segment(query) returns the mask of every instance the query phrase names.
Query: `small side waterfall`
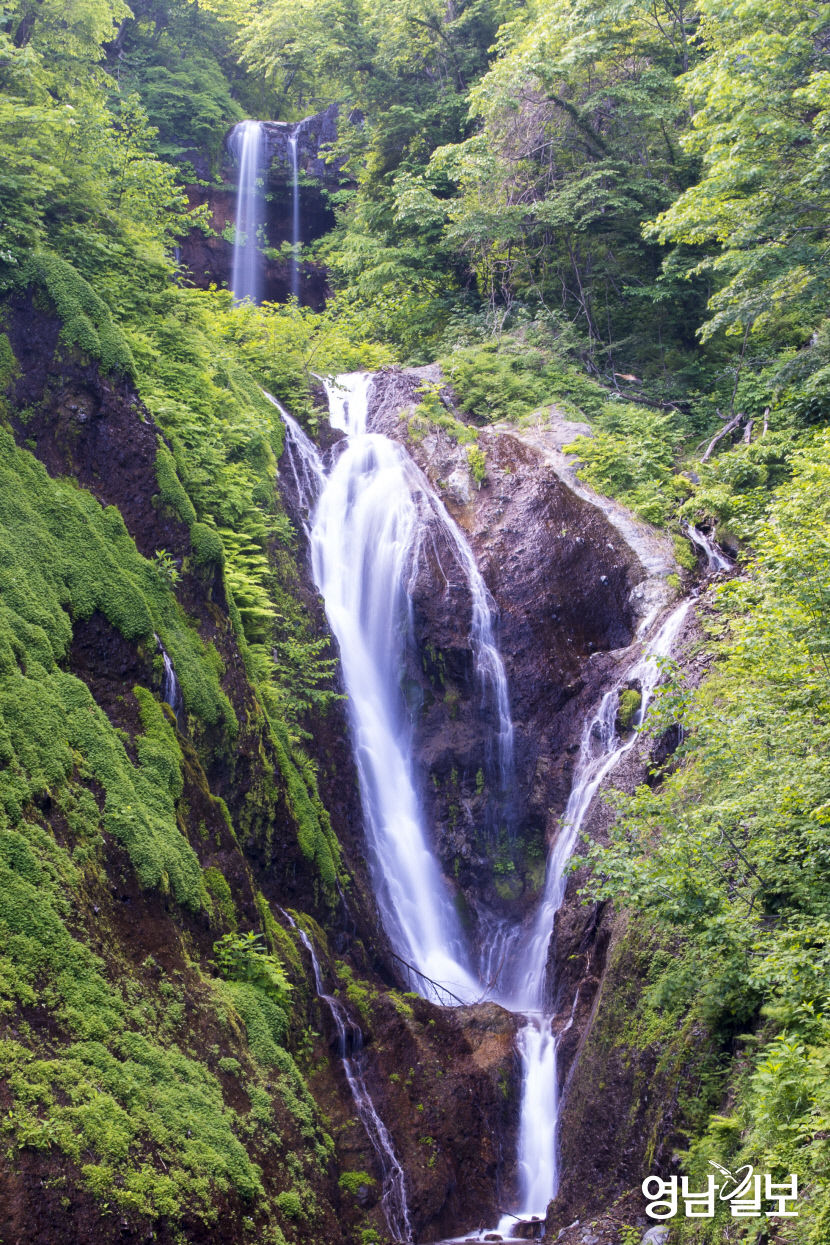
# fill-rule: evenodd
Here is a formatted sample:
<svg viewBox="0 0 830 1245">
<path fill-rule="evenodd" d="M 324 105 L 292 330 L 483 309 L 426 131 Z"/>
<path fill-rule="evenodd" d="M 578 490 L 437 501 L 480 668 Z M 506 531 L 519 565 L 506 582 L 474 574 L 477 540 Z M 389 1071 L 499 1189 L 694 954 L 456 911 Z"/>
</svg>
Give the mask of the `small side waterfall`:
<svg viewBox="0 0 830 1245">
<path fill-rule="evenodd" d="M 360 1059 L 363 1042 L 362 1031 L 350 1021 L 338 999 L 325 991 L 319 961 L 311 941 L 289 914 L 283 911 L 283 915 L 292 927 L 296 929 L 300 939 L 310 956 L 317 995 L 326 1005 L 334 1021 L 338 1036 L 338 1053 L 357 1113 L 379 1162 L 382 1174 L 382 1194 L 381 1203 L 394 1242 L 410 1245 L 412 1238 L 403 1169 L 395 1153 L 391 1137 L 383 1121 L 378 1114 L 366 1085 Z"/>
<path fill-rule="evenodd" d="M 180 686 L 172 660 L 162 644 L 159 636 L 155 635 L 157 646 L 163 661 L 163 669 L 161 689 L 161 699 L 171 707 L 178 724 L 183 708 L 183 699 Z"/>
<path fill-rule="evenodd" d="M 690 524 L 685 524 L 686 535 L 695 547 L 702 552 L 706 559 L 708 574 L 714 574 L 733 569 L 733 563 L 720 549 L 715 542 L 696 527 Z"/>
<path fill-rule="evenodd" d="M 292 250 L 291 273 L 291 293 L 299 305 L 300 299 L 300 262 L 299 253 L 301 238 L 301 229 L 298 150 L 298 141 L 305 121 L 301 121 L 292 130 L 289 136 L 289 147 L 291 155 L 292 169 Z"/>
<path fill-rule="evenodd" d="M 245 120 L 234 127 L 229 140 L 229 146 L 239 165 L 231 286 L 235 301 L 240 302 L 247 299 L 259 304 L 262 294 L 263 261 L 258 242 L 258 233 L 264 221 L 264 196 L 260 179 L 264 170 L 265 130 L 261 121 Z"/>
<path fill-rule="evenodd" d="M 641 724 L 661 675 L 660 659 L 670 655 L 689 610 L 689 602 L 684 600 L 670 613 L 620 684 L 604 695 L 595 713 L 585 722 L 572 786 L 559 834 L 549 857 L 543 896 L 530 931 L 513 937 L 506 946 L 509 985 L 506 997 L 499 999 L 505 1006 L 528 1015 L 528 1023 L 518 1037 L 523 1076 L 518 1152 L 521 1183 L 519 1214 L 543 1216 L 558 1187 L 556 1143 L 558 1108 L 556 1054 L 557 1041 L 551 1030 L 552 1017 L 545 1014 L 545 988 L 548 954 L 556 914 L 565 898 L 566 868 L 589 808 L 602 782 L 638 739 L 633 731 L 622 739 L 615 728 L 620 691 L 624 683 L 639 682 L 642 699 L 635 725 Z M 509 1232 L 510 1218 L 501 1222 L 500 1231 Z"/>
</svg>

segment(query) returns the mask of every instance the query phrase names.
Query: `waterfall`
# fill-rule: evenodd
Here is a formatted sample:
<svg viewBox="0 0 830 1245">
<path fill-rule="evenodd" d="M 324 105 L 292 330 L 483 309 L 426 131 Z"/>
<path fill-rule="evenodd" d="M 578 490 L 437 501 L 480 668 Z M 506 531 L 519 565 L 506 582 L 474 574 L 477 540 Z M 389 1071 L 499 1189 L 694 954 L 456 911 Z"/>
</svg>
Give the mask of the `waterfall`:
<svg viewBox="0 0 830 1245">
<path fill-rule="evenodd" d="M 397 442 L 366 430 L 371 375 L 351 374 L 326 383 L 332 426 L 347 435 L 327 476 L 317 448 L 285 411 L 286 454 L 311 551 L 313 573 L 340 648 L 376 900 L 394 952 L 418 970 L 417 989 L 439 1003 L 447 1000 L 434 983 L 441 983 L 460 1001 L 471 1002 L 487 994 L 503 1006 L 526 1017 L 516 1043 L 523 1071 L 517 1156 L 520 1182 L 518 1213 L 504 1217 L 497 1230 L 507 1238 L 517 1217 L 542 1216 L 557 1190 L 556 1133 L 559 1104 L 553 1016 L 546 1009 L 546 971 L 555 916 L 565 898 L 566 868 L 591 803 L 603 780 L 638 739 L 633 731 L 620 738 L 616 729 L 620 692 L 626 684 L 638 683 L 642 697 L 635 724 L 641 724 L 661 675 L 659 660 L 671 652 L 690 606 L 685 600 L 671 612 L 621 679 L 586 720 L 562 827 L 548 857 L 544 892 L 530 925 L 513 927 L 482 914 L 485 943 L 477 973 L 470 964 L 448 887 L 432 854 L 412 770 L 412 733 L 400 685 L 412 623 L 409 595 L 426 535 L 436 524 L 452 554 L 453 570 L 462 574 L 472 602 L 470 638 L 484 705 L 495 714 L 498 761 L 505 788 L 513 782 L 513 733 L 504 668 L 495 640 L 490 599 L 469 546 L 416 465 Z"/>
<path fill-rule="evenodd" d="M 731 560 L 725 556 L 715 543 L 701 531 L 691 524 L 686 523 L 685 528 L 686 534 L 692 544 L 704 554 L 707 564 L 707 570 L 709 574 L 716 574 L 734 568 Z"/>
<path fill-rule="evenodd" d="M 470 964 L 451 891 L 431 850 L 412 765 L 412 728 L 401 688 L 407 644 L 411 639 L 412 614 L 409 594 L 427 530 L 436 522 L 451 554 L 454 571 L 462 576 L 472 599 L 471 643 L 483 696 L 494 705 L 498 718 L 498 753 L 502 767 L 512 767 L 512 738 L 505 676 L 494 638 L 486 590 L 468 545 L 414 463 L 395 441 L 367 431 L 368 396 L 373 377 L 355 373 L 327 383 L 332 426 L 348 434 L 329 476 L 321 479 L 316 449 L 294 421 L 286 422 L 288 454 L 301 502 L 313 518 L 310 527 L 312 570 L 340 649 L 376 901 L 395 954 L 414 970 L 418 990 L 442 1003 L 448 995 L 469 1002 L 481 996 L 482 988 Z"/>
<path fill-rule="evenodd" d="M 293 479 L 294 489 L 300 509 L 300 521 L 307 539 L 311 539 L 311 530 L 314 510 L 325 485 L 325 475 L 319 450 L 281 403 L 267 391 L 263 391 L 266 398 L 277 408 L 283 421 L 286 440 L 284 460 L 288 465 Z"/>
<path fill-rule="evenodd" d="M 292 130 L 289 136 L 289 147 L 291 155 L 292 171 L 292 251 L 291 274 L 291 293 L 299 305 L 300 299 L 300 266 L 299 251 L 301 238 L 300 225 L 300 204 L 298 154 L 298 140 L 305 121 L 301 121 Z"/>
<path fill-rule="evenodd" d="M 555 917 L 565 897 L 566 868 L 590 805 L 603 780 L 638 739 L 634 732 L 621 739 L 615 728 L 620 692 L 625 683 L 639 682 L 642 700 L 634 724 L 641 724 L 661 675 L 660 659 L 670 655 L 689 609 L 689 602 L 684 600 L 671 612 L 620 683 L 603 696 L 596 711 L 584 724 L 574 776 L 560 831 L 549 856 L 543 895 L 530 931 L 513 938 L 507 943 L 508 977 L 511 983 L 506 995 L 498 1000 L 506 1007 L 526 1014 L 529 1021 L 519 1036 L 518 1048 L 522 1064 L 523 1082 L 519 1130 L 520 1214 L 544 1216 L 548 1202 L 555 1196 L 558 1185 L 556 1138 L 558 1111 L 556 1052 L 557 1041 L 551 1030 L 552 1017 L 545 1013 L 545 985 L 548 954 Z M 509 1231 L 510 1219 L 501 1223 L 500 1231 Z"/>
<path fill-rule="evenodd" d="M 231 133 L 229 146 L 239 165 L 231 286 L 235 302 L 247 299 L 255 303 L 261 302 L 263 267 L 262 257 L 258 244 L 258 233 L 264 221 L 264 197 L 261 180 L 265 162 L 265 129 L 262 121 L 246 120 L 235 126 Z"/>
<path fill-rule="evenodd" d="M 338 1036 L 338 1053 L 357 1113 L 379 1162 L 382 1175 L 382 1192 L 381 1203 L 393 1241 L 409 1244 L 412 1240 L 403 1169 L 395 1153 L 391 1137 L 383 1121 L 378 1114 L 366 1085 L 360 1059 L 363 1043 L 362 1032 L 347 1016 L 339 1000 L 325 991 L 319 961 L 311 940 L 287 912 L 283 912 L 284 917 L 297 932 L 311 959 L 317 995 L 326 1005 L 334 1021 Z"/>
<path fill-rule="evenodd" d="M 469 545 L 422 473 L 398 444 L 378 434 L 373 434 L 375 444 L 382 443 L 391 450 L 402 490 L 410 492 L 420 521 L 412 534 L 411 569 L 415 573 L 422 545 L 433 521 L 449 548 L 455 568 L 460 571 L 471 600 L 470 643 L 480 690 L 482 711 L 492 714 L 496 722 L 495 745 L 501 794 L 508 797 L 512 791 L 514 775 L 514 730 L 510 708 L 506 674 L 494 633 L 493 614 L 494 606 Z M 324 381 L 329 402 L 331 426 L 349 435 L 352 441 L 367 436 L 368 396 L 374 378 L 371 374 L 356 373 L 338 377 L 332 382 Z M 448 583 L 452 567 L 443 573 Z"/>
<path fill-rule="evenodd" d="M 171 707 L 178 724 L 183 706 L 183 699 L 179 682 L 171 658 L 163 646 L 157 633 L 154 637 L 163 661 L 163 669 L 161 691 L 162 700 Z"/>
</svg>

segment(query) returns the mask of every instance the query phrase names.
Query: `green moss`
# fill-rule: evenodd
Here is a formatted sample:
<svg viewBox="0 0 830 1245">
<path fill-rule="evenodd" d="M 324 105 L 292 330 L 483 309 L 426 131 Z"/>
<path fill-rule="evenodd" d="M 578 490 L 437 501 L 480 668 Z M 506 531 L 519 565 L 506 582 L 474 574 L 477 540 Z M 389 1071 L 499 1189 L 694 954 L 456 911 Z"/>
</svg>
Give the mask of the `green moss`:
<svg viewBox="0 0 830 1245">
<path fill-rule="evenodd" d="M 181 483 L 177 474 L 175 461 L 173 456 L 164 444 L 159 442 L 156 458 L 156 475 L 159 487 L 159 495 L 163 503 L 183 522 L 192 527 L 196 522 L 196 513 L 192 503 Z"/>
<path fill-rule="evenodd" d="M 224 563 L 224 548 L 221 537 L 215 529 L 203 523 L 197 522 L 190 527 L 190 535 L 194 560 L 197 566 L 213 565 L 221 567 Z"/>
<path fill-rule="evenodd" d="M 345 961 L 336 961 L 335 968 L 338 976 L 345 986 L 346 997 L 359 1014 L 364 1022 L 370 1023 L 372 1018 L 371 1005 L 375 997 L 376 993 L 368 983 L 357 979 L 351 967 Z M 409 1006 L 403 1002 L 404 1007 Z"/>
<path fill-rule="evenodd" d="M 210 898 L 214 918 L 221 925 L 227 929 L 233 931 L 237 930 L 237 917 L 230 886 L 221 871 L 213 866 L 203 871 L 203 878 L 206 890 Z"/>
<path fill-rule="evenodd" d="M 470 445 L 466 451 L 468 463 L 473 480 L 477 483 L 479 487 L 487 480 L 486 461 L 486 455 L 478 446 Z"/>
<path fill-rule="evenodd" d="M 280 1045 L 287 1035 L 289 1026 L 289 1014 L 285 1007 L 265 989 L 251 982 L 239 981 L 226 981 L 217 983 L 217 988 L 225 1001 L 242 1023 L 252 1056 L 261 1068 L 280 1067 L 283 1055 Z"/>
<path fill-rule="evenodd" d="M 17 361 L 12 349 L 11 344 L 6 334 L 0 332 L 0 391 L 5 391 L 18 370 Z"/>
<path fill-rule="evenodd" d="M 281 1192 L 275 1199 L 275 1204 L 280 1212 L 288 1218 L 294 1220 L 299 1220 L 303 1215 L 301 1199 L 294 1190 Z"/>
<path fill-rule="evenodd" d="M 12 829 L 0 814 L 0 1014 L 11 1014 L 23 1005 L 34 1007 L 64 1039 L 58 1055 L 27 1045 L 31 1038 L 26 1026 L 16 1025 L 16 1038 L 0 1040 L 0 1073 L 8 1100 L 0 1127 L 10 1154 L 25 1148 L 51 1148 L 67 1156 L 80 1168 L 82 1185 L 115 1208 L 152 1216 L 178 1216 L 186 1205 L 209 1221 L 215 1216 L 216 1192 L 233 1190 L 248 1199 L 261 1193 L 260 1173 L 235 1135 L 237 1120 L 224 1106 L 220 1085 L 208 1070 L 173 1046 L 163 1045 L 135 1027 L 136 1021 L 144 1026 L 159 1004 L 146 998 L 137 980 L 128 979 L 122 992 L 106 980 L 104 963 L 67 928 L 68 896 L 82 895 L 84 878 L 77 864 L 47 831 L 27 820 Z M 63 792 L 60 811 L 72 833 L 94 843 L 98 833 L 98 805 L 88 791 L 70 787 Z"/>
<path fill-rule="evenodd" d="M 406 1019 L 414 1019 L 414 1014 L 413 1008 L 399 992 L 395 990 L 388 990 L 387 995 L 399 1015 Z"/>
<path fill-rule="evenodd" d="M 121 372 L 132 377 L 135 371 L 135 362 L 125 337 L 114 321 L 107 305 L 73 266 L 55 254 L 45 251 L 34 254 L 23 267 L 18 277 L 18 284 L 22 286 L 34 284 L 46 293 L 62 322 L 61 337 L 66 343 L 77 347 L 85 354 L 100 361 L 105 372 Z"/>
<path fill-rule="evenodd" d="M 204 721 L 229 724 L 235 720 L 201 641 L 189 625 L 154 566 L 138 553 L 117 511 L 100 504 L 66 479 L 51 480 L 44 468 L 0 430 L 0 698 L 0 809 L 13 826 L 22 820 L 30 801 L 47 792 L 54 794 L 76 773 L 95 777 L 104 797 L 99 829 L 110 834 L 127 849 L 142 885 L 171 891 L 179 901 L 198 908 L 207 901 L 196 856 L 176 825 L 176 803 L 182 791 L 181 756 L 175 735 L 160 706 L 146 689 L 136 689 L 143 730 L 135 742 L 137 763 L 129 758 L 121 738 L 82 682 L 61 668 L 71 639 L 74 619 L 87 619 L 97 611 L 130 642 L 154 645 L 153 633 L 161 634 L 179 672 L 186 708 Z"/>
<path fill-rule="evenodd" d="M 365 1189 L 371 1189 L 375 1186 L 376 1182 L 373 1177 L 364 1171 L 350 1171 L 346 1172 L 342 1172 L 338 1181 L 338 1185 L 341 1190 L 349 1193 L 355 1196 L 359 1195 Z"/>
<path fill-rule="evenodd" d="M 256 899 L 257 908 L 264 931 L 273 951 L 287 965 L 289 969 L 301 983 L 305 981 L 305 970 L 295 942 L 290 933 L 282 928 L 275 919 L 266 899 L 261 892 L 257 892 Z"/>
<path fill-rule="evenodd" d="M 340 859 L 339 846 L 332 830 L 329 817 L 317 793 L 314 773 L 308 765 L 302 773 L 289 752 L 290 746 L 284 727 L 271 718 L 271 723 L 275 738 L 275 749 L 279 767 L 287 788 L 289 803 L 297 825 L 299 846 L 304 856 L 315 863 L 320 877 L 327 887 L 333 888 L 337 878 L 337 871 Z"/>
<path fill-rule="evenodd" d="M 442 398 L 442 385 L 425 381 L 416 391 L 420 401 L 415 413 L 408 420 L 408 436 L 415 442 L 422 440 L 431 427 L 438 427 L 457 443 L 474 446 L 478 436 L 478 430 L 454 417 L 449 411 Z"/>
<path fill-rule="evenodd" d="M 622 733 L 631 730 L 636 716 L 639 711 L 642 701 L 641 693 L 635 689 L 627 688 L 620 695 L 616 721 L 618 730 Z"/>
<path fill-rule="evenodd" d="M 691 572 L 697 570 L 697 557 L 694 549 L 690 541 L 685 537 L 675 533 L 672 538 L 675 557 L 678 564 L 684 569 Z"/>
</svg>

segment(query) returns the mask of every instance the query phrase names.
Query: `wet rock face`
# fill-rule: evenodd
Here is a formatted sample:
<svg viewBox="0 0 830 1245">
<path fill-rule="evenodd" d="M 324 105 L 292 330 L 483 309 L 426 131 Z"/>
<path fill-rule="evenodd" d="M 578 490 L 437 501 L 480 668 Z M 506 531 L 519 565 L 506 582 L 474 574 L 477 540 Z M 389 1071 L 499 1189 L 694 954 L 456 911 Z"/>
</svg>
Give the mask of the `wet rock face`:
<svg viewBox="0 0 830 1245">
<path fill-rule="evenodd" d="M 405 1172 L 410 1213 L 417 1241 L 432 1241 L 457 1232 L 460 1225 L 497 1223 L 500 1210 L 515 1194 L 515 1149 L 513 1142 L 519 1111 L 520 1071 L 514 1048 L 517 1019 L 493 1003 L 454 1009 L 438 1008 L 423 1000 L 411 999 L 412 1015 L 403 1019 L 384 995 L 383 1008 L 379 1009 L 369 1051 L 373 1061 L 372 1095 L 393 1134 L 396 1150 Z"/>
<path fill-rule="evenodd" d="M 486 478 L 479 488 L 472 478 L 465 449 L 437 428 L 426 433 L 408 424 L 417 403 L 421 373 L 389 371 L 377 378 L 370 410 L 371 428 L 401 440 L 427 475 L 468 538 L 496 609 L 498 639 L 506 669 L 515 734 L 516 783 L 513 803 L 499 798 L 487 758 L 493 720 L 481 703 L 470 643 L 471 601 L 459 569 L 439 538 L 426 538 L 412 591 L 413 645 L 406 673 L 406 688 L 415 717 L 416 751 L 424 775 L 423 794 L 435 829 L 438 850 L 448 874 L 455 877 L 471 909 L 479 896 L 488 907 L 521 917 L 541 884 L 548 841 L 553 837 L 570 788 L 573 759 L 584 715 L 614 673 L 613 651 L 631 643 L 637 622 L 631 591 L 643 577 L 642 567 L 602 512 L 570 491 L 538 452 L 512 435 L 483 430 L 477 442 L 486 459 Z"/>
<path fill-rule="evenodd" d="M 195 229 L 181 243 L 181 260 L 195 285 L 206 289 L 212 282 L 221 286 L 230 284 L 233 253 L 232 237 L 236 211 L 237 164 L 228 149 L 221 170 L 221 186 L 188 186 L 191 205 L 209 204 L 213 229 L 217 236 L 208 236 Z M 300 240 L 305 246 L 326 234 L 336 223 L 329 195 L 343 187 L 338 163 L 325 160 L 324 149 L 337 138 L 337 107 L 333 106 L 305 120 L 297 134 L 300 204 Z M 277 249 L 284 243 L 292 243 L 293 223 L 292 189 L 294 172 L 289 137 L 296 128 L 292 123 L 266 122 L 267 168 L 265 175 L 265 230 L 268 247 Z M 264 300 L 284 303 L 291 293 L 291 264 L 287 258 L 265 258 Z M 319 309 L 327 296 L 327 277 L 323 267 L 309 262 L 300 265 L 300 302 Z"/>
</svg>

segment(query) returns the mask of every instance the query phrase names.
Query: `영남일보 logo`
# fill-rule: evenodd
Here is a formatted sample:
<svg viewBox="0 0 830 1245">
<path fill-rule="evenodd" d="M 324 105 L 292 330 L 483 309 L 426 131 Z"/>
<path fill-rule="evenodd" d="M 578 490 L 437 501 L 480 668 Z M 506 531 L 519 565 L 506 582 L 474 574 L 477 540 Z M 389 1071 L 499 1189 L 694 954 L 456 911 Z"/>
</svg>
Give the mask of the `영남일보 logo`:
<svg viewBox="0 0 830 1245">
<path fill-rule="evenodd" d="M 771 1175 L 756 1175 L 752 1166 L 748 1164 L 733 1172 L 717 1163 L 710 1161 L 724 1179 L 719 1183 L 714 1175 L 709 1174 L 705 1190 L 692 1192 L 688 1178 L 673 1176 L 665 1180 L 655 1176 L 649 1176 L 642 1182 L 642 1191 L 648 1202 L 646 1209 L 647 1216 L 657 1221 L 668 1220 L 677 1215 L 680 1201 L 686 1218 L 714 1218 L 716 1202 L 729 1202 L 732 1217 L 755 1217 L 780 1218 L 797 1217 L 798 1211 L 791 1208 L 798 1196 L 798 1177 L 793 1174 L 787 1177 L 788 1183 L 774 1184 Z"/>
</svg>

